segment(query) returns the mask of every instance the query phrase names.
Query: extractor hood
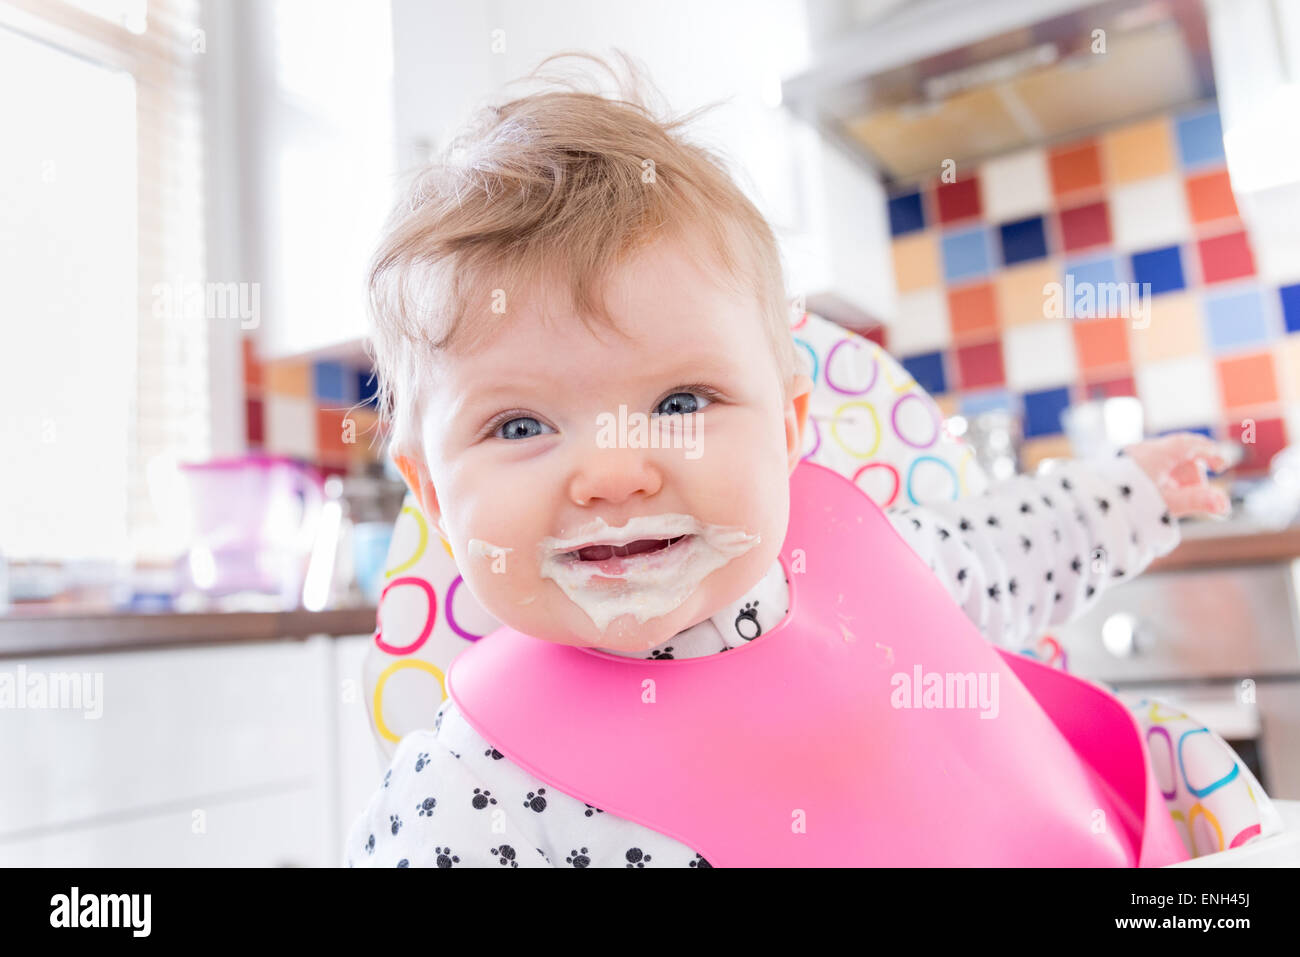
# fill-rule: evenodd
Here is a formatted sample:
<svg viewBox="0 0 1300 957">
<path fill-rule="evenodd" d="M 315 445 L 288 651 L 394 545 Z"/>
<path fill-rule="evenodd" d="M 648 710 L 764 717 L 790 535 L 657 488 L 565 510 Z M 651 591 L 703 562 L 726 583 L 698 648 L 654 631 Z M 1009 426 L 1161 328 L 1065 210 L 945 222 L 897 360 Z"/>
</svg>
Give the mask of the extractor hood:
<svg viewBox="0 0 1300 957">
<path fill-rule="evenodd" d="M 784 101 L 887 184 L 939 176 L 946 160 L 961 166 L 1030 146 L 1069 140 L 1130 120 L 1214 98 L 1215 87 L 1204 9 L 1200 0 L 1107 0 L 1098 4 L 1059 0 L 914 0 L 908 3 L 883 5 L 884 15 L 873 21 L 844 26 L 843 35 L 821 45 L 813 70 L 784 84 Z"/>
</svg>

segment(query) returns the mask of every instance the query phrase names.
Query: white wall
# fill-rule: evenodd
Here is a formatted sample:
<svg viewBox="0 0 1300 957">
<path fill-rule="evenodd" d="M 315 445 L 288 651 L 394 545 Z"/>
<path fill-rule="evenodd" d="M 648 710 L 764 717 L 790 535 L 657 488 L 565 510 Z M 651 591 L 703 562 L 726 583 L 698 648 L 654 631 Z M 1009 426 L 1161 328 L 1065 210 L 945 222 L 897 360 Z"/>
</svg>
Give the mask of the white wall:
<svg viewBox="0 0 1300 957">
<path fill-rule="evenodd" d="M 565 50 L 582 50 L 608 57 L 618 47 L 641 61 L 675 113 L 730 97 L 693 126 L 693 139 L 723 154 L 741 186 L 771 222 L 783 245 L 790 294 L 811 296 L 830 291 L 858 312 L 884 317 L 892 316 L 894 293 L 883 196 L 877 183 L 862 169 L 848 162 L 779 104 L 780 81 L 809 67 L 811 60 L 807 18 L 802 0 L 667 0 L 653 4 L 616 0 L 494 0 L 473 4 L 420 0 L 393 0 L 395 120 L 399 164 L 406 169 L 448 141 L 478 107 L 496 98 L 506 83 L 529 72 L 544 56 Z"/>
</svg>

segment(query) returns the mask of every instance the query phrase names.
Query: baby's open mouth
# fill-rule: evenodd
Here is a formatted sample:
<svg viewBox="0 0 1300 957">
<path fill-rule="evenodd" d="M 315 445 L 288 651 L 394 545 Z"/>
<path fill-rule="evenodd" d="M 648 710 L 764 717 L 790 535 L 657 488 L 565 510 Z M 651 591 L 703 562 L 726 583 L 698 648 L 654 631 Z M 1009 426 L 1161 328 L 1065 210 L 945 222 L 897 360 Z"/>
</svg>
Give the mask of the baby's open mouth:
<svg viewBox="0 0 1300 957">
<path fill-rule="evenodd" d="M 670 547 L 688 536 L 683 535 L 665 539 L 641 539 L 630 542 L 625 545 L 613 545 L 607 544 L 587 545 L 566 553 L 566 556 L 578 561 L 603 561 L 617 557 L 624 557 L 657 551 Z"/>
</svg>

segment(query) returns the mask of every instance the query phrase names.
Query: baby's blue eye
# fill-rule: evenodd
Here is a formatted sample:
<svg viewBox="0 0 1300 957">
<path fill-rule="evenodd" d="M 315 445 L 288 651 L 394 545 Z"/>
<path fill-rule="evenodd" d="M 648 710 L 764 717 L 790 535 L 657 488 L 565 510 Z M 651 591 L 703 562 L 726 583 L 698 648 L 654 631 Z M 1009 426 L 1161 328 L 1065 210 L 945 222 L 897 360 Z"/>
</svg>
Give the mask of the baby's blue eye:
<svg viewBox="0 0 1300 957">
<path fill-rule="evenodd" d="M 665 398 L 656 410 L 657 414 L 688 414 L 696 412 L 708 404 L 710 400 L 701 395 L 691 392 L 677 392 Z M 671 405 L 671 408 L 664 408 Z"/>
<path fill-rule="evenodd" d="M 546 429 L 552 431 L 549 426 L 545 426 L 536 419 L 531 417 L 517 417 L 502 424 L 494 434 L 498 437 L 508 439 L 522 439 L 532 437 L 539 434 L 543 434 L 542 430 Z"/>
</svg>

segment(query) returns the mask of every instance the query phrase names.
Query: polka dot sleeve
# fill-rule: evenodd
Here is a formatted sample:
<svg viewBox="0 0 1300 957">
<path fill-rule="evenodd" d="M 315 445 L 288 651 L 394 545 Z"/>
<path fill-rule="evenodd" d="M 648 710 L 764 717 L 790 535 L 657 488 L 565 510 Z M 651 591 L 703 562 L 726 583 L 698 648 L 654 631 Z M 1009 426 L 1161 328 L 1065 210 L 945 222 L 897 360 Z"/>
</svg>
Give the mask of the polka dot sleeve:
<svg viewBox="0 0 1300 957">
<path fill-rule="evenodd" d="M 1061 461 L 1047 474 L 1013 477 L 975 498 L 888 510 L 894 527 L 929 566 L 989 641 L 1017 649 L 1038 639 L 1051 625 L 1077 618 L 1107 589 L 1141 572 L 1155 557 L 1168 553 L 1179 541 L 1178 525 L 1167 512 L 1158 490 L 1132 459 L 1122 456 L 1100 463 Z"/>
</svg>

